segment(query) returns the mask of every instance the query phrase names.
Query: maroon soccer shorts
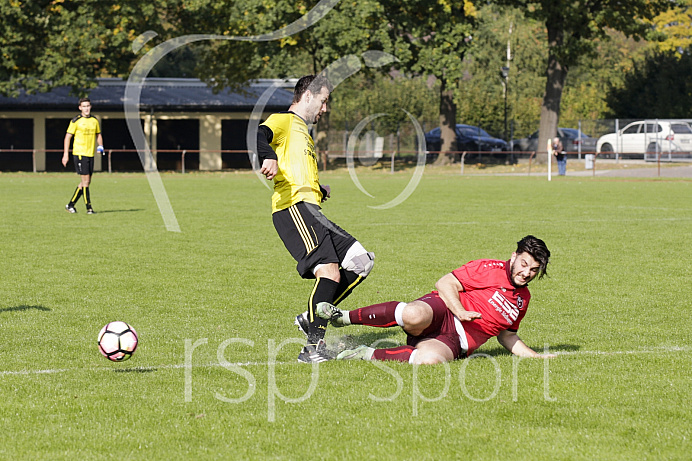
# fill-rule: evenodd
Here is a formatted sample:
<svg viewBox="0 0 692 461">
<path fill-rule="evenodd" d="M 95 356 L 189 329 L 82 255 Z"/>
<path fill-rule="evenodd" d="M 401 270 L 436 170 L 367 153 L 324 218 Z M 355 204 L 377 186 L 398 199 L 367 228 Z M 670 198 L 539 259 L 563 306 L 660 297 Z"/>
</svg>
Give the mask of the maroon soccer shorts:
<svg viewBox="0 0 692 461">
<path fill-rule="evenodd" d="M 433 311 L 433 318 L 430 326 L 417 336 L 407 335 L 407 344 L 414 347 L 420 342 L 425 339 L 435 339 L 447 345 L 454 355 L 455 359 L 466 358 L 466 350 L 462 349 L 459 334 L 455 325 L 455 315 L 449 310 L 444 302 L 437 293 L 429 293 L 417 299 L 429 305 Z"/>
</svg>

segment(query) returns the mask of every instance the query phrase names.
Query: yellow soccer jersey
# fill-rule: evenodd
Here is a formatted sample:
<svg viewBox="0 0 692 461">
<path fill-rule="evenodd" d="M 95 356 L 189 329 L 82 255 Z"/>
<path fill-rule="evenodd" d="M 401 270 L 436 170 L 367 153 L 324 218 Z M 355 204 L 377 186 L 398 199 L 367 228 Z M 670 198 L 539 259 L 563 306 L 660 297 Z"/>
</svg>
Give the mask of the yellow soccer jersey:
<svg viewBox="0 0 692 461">
<path fill-rule="evenodd" d="M 96 147 L 96 135 L 100 133 L 100 126 L 98 121 L 94 116 L 84 117 L 80 115 L 71 120 L 66 133 L 73 134 L 73 146 L 72 155 L 81 156 L 93 157 Z"/>
<path fill-rule="evenodd" d="M 272 114 L 263 124 L 272 130 L 273 138 L 270 144 L 277 156 L 278 172 L 274 179 L 274 192 L 272 198 L 272 212 L 282 210 L 302 201 L 317 205 L 321 204 L 322 196 L 319 184 L 317 159 L 313 140 L 308 131 L 307 123 L 301 118 L 292 112 Z"/>
</svg>

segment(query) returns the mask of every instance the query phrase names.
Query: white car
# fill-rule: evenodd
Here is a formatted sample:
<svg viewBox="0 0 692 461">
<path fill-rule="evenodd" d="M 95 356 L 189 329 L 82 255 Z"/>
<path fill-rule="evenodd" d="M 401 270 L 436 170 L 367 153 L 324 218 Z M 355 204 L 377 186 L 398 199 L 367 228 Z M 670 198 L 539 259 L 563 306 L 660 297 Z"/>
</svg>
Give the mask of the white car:
<svg viewBox="0 0 692 461">
<path fill-rule="evenodd" d="M 630 123 L 616 133 L 611 133 L 600 137 L 597 142 L 596 151 L 603 154 L 614 152 L 621 154 L 641 154 L 661 152 L 692 152 L 692 127 L 684 121 L 658 121 L 648 120 Z"/>
</svg>

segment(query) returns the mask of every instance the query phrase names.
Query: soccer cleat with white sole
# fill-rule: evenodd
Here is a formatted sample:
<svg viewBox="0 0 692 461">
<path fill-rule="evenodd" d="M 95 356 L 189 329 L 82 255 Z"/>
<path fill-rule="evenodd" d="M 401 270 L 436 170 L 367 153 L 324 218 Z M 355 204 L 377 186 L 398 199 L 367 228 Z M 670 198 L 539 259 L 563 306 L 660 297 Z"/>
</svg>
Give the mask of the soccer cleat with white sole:
<svg viewBox="0 0 692 461">
<path fill-rule="evenodd" d="M 341 352 L 337 355 L 336 360 L 372 360 L 372 354 L 375 349 L 365 345 L 361 345 L 353 349 L 348 349 Z"/>
<path fill-rule="evenodd" d="M 77 213 L 77 210 L 72 205 L 68 204 L 65 207 L 66 211 L 73 214 Z"/>
<path fill-rule="evenodd" d="M 326 349 L 326 343 L 322 338 L 317 345 L 311 344 L 304 346 L 298 357 L 297 361 L 304 363 L 316 363 L 325 362 L 333 359 L 333 357 L 329 355 Z"/>
</svg>

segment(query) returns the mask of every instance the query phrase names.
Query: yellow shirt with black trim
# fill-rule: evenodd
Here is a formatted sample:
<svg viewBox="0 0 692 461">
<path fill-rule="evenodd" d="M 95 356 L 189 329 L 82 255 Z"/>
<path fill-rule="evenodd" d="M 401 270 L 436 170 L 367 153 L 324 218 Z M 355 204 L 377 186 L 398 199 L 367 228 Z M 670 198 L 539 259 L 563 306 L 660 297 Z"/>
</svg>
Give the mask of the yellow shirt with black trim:
<svg viewBox="0 0 692 461">
<path fill-rule="evenodd" d="M 262 124 L 272 130 L 273 137 L 269 144 L 277 155 L 278 171 L 274 179 L 274 192 L 272 198 L 272 212 L 280 211 L 302 201 L 320 206 L 322 199 L 322 194 L 319 183 L 317 158 L 315 150 L 314 141 L 309 133 L 307 124 L 301 117 L 291 112 L 273 114 Z"/>
<path fill-rule="evenodd" d="M 96 135 L 101 133 L 98 120 L 94 116 L 84 117 L 78 114 L 70 123 L 66 132 L 73 135 L 73 144 L 72 155 L 79 156 L 93 157 L 96 149 Z"/>
</svg>

